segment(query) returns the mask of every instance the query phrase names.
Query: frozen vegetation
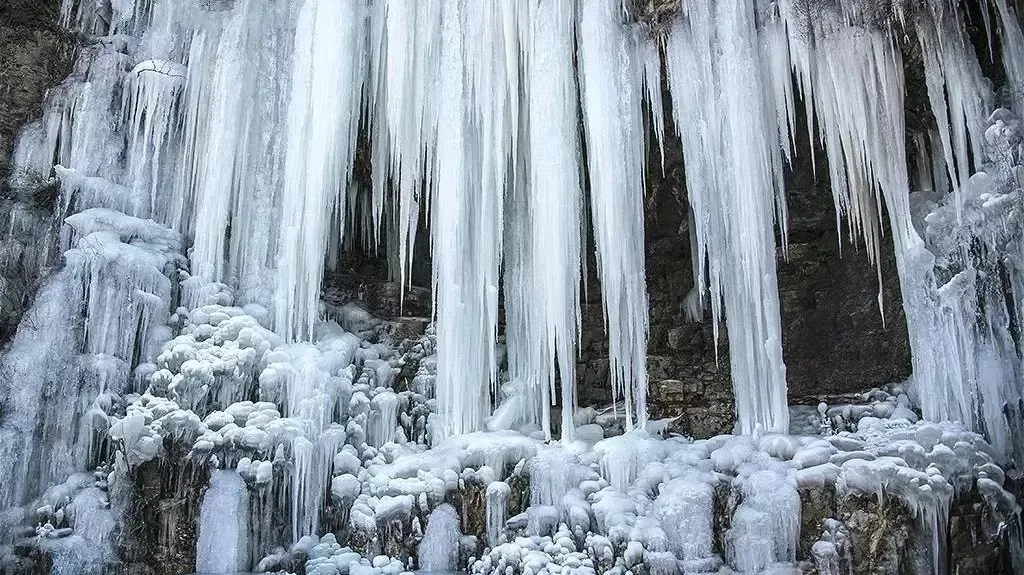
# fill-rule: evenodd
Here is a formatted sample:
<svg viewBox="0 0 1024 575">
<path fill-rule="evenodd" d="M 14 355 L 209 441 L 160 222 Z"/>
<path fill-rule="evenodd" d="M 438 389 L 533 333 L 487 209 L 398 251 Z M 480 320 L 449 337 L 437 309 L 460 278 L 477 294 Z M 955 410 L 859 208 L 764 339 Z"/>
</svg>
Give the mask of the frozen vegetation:
<svg viewBox="0 0 1024 575">
<path fill-rule="evenodd" d="M 620 0 L 118 0 L 65 0 L 61 22 L 84 38 L 73 74 L 49 93 L 43 118 L 25 128 L 14 156 L 13 190 L 38 185 L 25 174 L 44 174 L 60 191 L 54 210 L 60 230 L 33 258 L 59 254 L 0 364 L 0 572 L 23 573 L 43 564 L 59 575 L 116 573 L 139 523 L 150 521 L 160 547 L 177 549 L 199 573 L 257 571 L 323 575 L 395 575 L 414 570 L 505 575 L 575 574 L 849 573 L 865 555 L 859 510 L 894 511 L 907 519 L 905 548 L 892 551 L 901 573 L 948 573 L 950 521 L 957 503 L 975 497 L 987 536 L 1010 548 L 1015 570 L 1024 570 L 1019 505 L 1008 489 L 1024 460 L 1023 327 L 1024 35 L 1008 0 L 981 6 L 991 51 L 998 47 L 1007 85 L 998 91 L 983 75 L 957 2 L 840 0 L 835 2 L 684 0 L 660 36 L 631 18 Z M 913 354 L 913 378 L 836 405 L 788 407 L 775 255 L 786 250 L 787 213 L 782 174 L 794 150 L 798 114 L 825 151 L 839 226 L 878 262 L 884 233 L 891 234 Z M 675 136 L 681 138 L 696 257 L 691 311 L 725 325 L 736 406 L 735 434 L 693 440 L 648 417 L 643 209 L 647 160 Z M 324 276 L 355 243 L 386 252 L 393 279 L 408 287 L 418 228 L 429 227 L 434 300 L 430 327 L 408 338 L 356 305 L 328 310 L 320 295 Z M 614 410 L 577 405 L 576 368 L 587 251 L 594 251 L 604 313 Z M 903 39 L 918 41 L 934 123 L 907 148 Z M 148 509 L 144 484 L 152 474 L 186 512 Z M 372 176 L 369 186 L 354 177 L 361 149 Z M 813 499 L 833 510 L 817 518 Z"/>
</svg>

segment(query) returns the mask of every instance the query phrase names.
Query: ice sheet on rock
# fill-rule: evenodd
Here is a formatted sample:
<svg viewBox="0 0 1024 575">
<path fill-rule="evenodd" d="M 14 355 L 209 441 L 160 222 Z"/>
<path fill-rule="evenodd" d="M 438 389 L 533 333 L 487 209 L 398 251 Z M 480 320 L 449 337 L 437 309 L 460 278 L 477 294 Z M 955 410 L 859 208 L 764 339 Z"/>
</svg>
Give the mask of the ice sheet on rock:
<svg viewBox="0 0 1024 575">
<path fill-rule="evenodd" d="M 755 572 L 763 570 L 776 563 L 791 563 L 795 561 L 800 530 L 801 501 L 797 491 L 797 484 L 790 471 L 778 464 L 760 465 L 753 461 L 748 470 L 741 467 L 737 481 L 742 499 L 733 515 L 731 527 L 727 533 L 726 554 L 730 563 L 742 572 Z"/>
<path fill-rule="evenodd" d="M 249 567 L 247 545 L 249 540 L 248 495 L 246 487 L 240 476 L 233 470 L 216 470 L 211 474 L 210 485 L 206 491 L 200 513 L 196 554 L 196 568 L 198 573 L 207 574 L 228 574 L 246 571 Z"/>
<path fill-rule="evenodd" d="M 111 117 L 120 106 L 119 98 L 122 77 L 131 67 L 129 56 L 124 53 L 125 46 L 114 40 L 102 40 L 87 48 L 79 59 L 72 74 L 60 85 L 49 94 L 47 108 L 38 128 L 32 130 L 21 139 L 14 157 L 13 173 L 16 186 L 18 176 L 48 177 L 54 164 L 75 169 L 86 175 L 115 180 L 122 170 L 118 163 L 123 141 Z"/>
<path fill-rule="evenodd" d="M 447 504 L 442 504 L 433 511 L 428 518 L 426 530 L 419 547 L 418 563 L 421 570 L 425 572 L 452 572 L 457 568 L 459 555 L 459 546 L 462 535 L 459 517 L 454 508 Z"/>
<path fill-rule="evenodd" d="M 0 475 L 6 488 L 0 495 L 0 508 L 21 504 L 51 483 L 62 481 L 69 473 L 92 464 L 96 434 L 105 435 L 111 403 L 93 403 L 104 394 L 122 393 L 130 369 L 156 351 L 167 335 L 162 326 L 167 320 L 172 293 L 170 278 L 181 259 L 177 234 L 150 221 L 142 220 L 109 210 L 93 209 L 68 217 L 63 233 L 66 267 L 47 281 L 20 326 L 11 346 L 0 359 L 4 376 L 0 382 L 8 405 L 0 431 L 3 440 Z"/>
<path fill-rule="evenodd" d="M 936 201 L 917 194 L 917 223 L 925 241 L 907 257 L 907 267 L 915 290 L 906 303 L 909 325 L 921 326 L 913 339 L 914 389 L 927 419 L 954 419 L 985 433 L 999 453 L 1017 458 L 1021 455 L 1020 431 L 1014 423 L 1020 412 L 1020 390 L 1011 382 L 1019 382 L 1023 367 L 1012 343 L 1024 292 L 1013 254 L 1020 254 L 1023 235 L 1018 211 L 1019 183 L 1014 174 L 1022 160 L 1016 147 L 1020 139 L 1019 120 L 1007 110 L 998 110 L 989 118 L 984 140 L 989 161 L 958 190 Z M 976 242 L 980 250 L 969 256 L 960 246 Z"/>
<path fill-rule="evenodd" d="M 654 503 L 655 515 L 660 518 L 662 528 L 669 540 L 669 548 L 684 561 L 693 562 L 714 556 L 713 527 L 714 477 L 709 474 L 696 472 L 673 479 L 662 485 L 658 497 Z"/>
<path fill-rule="evenodd" d="M 63 507 L 55 514 L 64 516 L 69 528 L 55 528 L 53 524 L 48 522 L 37 528 L 41 549 L 49 553 L 53 561 L 50 573 L 62 575 L 102 575 L 116 562 L 115 538 L 116 520 L 105 492 L 94 485 L 92 474 L 83 474 L 84 483 L 76 493 L 64 493 L 65 498 L 59 502 Z"/>
</svg>

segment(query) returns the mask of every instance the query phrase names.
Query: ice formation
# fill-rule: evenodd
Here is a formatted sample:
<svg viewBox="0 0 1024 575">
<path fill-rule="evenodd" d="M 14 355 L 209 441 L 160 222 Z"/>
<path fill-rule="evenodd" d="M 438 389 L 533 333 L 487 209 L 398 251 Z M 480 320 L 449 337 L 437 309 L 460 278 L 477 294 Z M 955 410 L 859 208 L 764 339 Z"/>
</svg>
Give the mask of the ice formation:
<svg viewBox="0 0 1024 575">
<path fill-rule="evenodd" d="M 620 0 L 392 0 L 64 1 L 62 23 L 89 38 L 70 77 L 51 91 L 43 118 L 25 128 L 14 155 L 11 188 L 26 191 L 41 181 L 59 185 L 58 237 L 32 255 L 46 278 L 13 341 L 0 358 L 0 554 L 26 537 L 50 554 L 55 573 L 101 573 L 114 558 L 115 515 L 144 469 L 166 465 L 183 485 L 208 483 L 198 519 L 197 570 L 220 573 L 250 569 L 360 575 L 463 568 L 482 574 L 783 572 L 800 568 L 800 490 L 832 488 L 842 497 L 895 498 L 918 522 L 926 572 L 944 573 L 944 530 L 955 498 L 977 488 L 1001 531 L 1019 529 L 1018 508 L 997 465 L 1024 461 L 1021 334 L 1024 303 L 1021 214 L 1024 39 L 1014 9 L 1004 0 L 980 8 L 1002 51 L 1007 88 L 998 94 L 984 76 L 956 2 L 748 2 L 684 0 L 660 39 L 634 20 Z M 782 175 L 795 143 L 800 102 L 811 137 L 825 149 L 838 223 L 877 262 L 884 232 L 892 235 L 913 354 L 914 376 L 905 393 L 789 420 L 775 253 L 786 250 L 787 212 Z M 645 178 L 666 138 L 682 140 L 695 260 L 688 314 L 726 323 L 738 434 L 701 440 L 659 436 L 647 413 L 647 300 L 644 243 Z M 406 288 L 424 221 L 433 261 L 433 326 L 417 337 L 394 342 L 362 311 L 342 307 L 333 319 L 321 299 L 322 279 L 354 241 L 386 252 L 394 279 Z M 575 384 L 587 252 L 594 250 L 606 328 L 617 432 L 578 411 Z M 934 125 L 906 142 L 902 35 L 918 40 Z M 821 573 L 839 573 L 850 551 L 849 528 L 832 517 L 807 556 Z M 486 513 L 475 526 L 462 514 L 472 499 Z M 371 182 L 356 181 L 363 150 Z"/>
<path fill-rule="evenodd" d="M 248 528 L 248 496 L 245 484 L 240 475 L 232 470 L 217 470 L 212 474 L 209 487 L 204 497 L 199 528 L 199 537 L 197 545 L 196 570 L 200 573 L 227 573 L 240 572 L 248 567 L 247 545 L 249 540 Z"/>
<path fill-rule="evenodd" d="M 421 570 L 427 572 L 449 572 L 457 569 L 462 535 L 460 528 L 460 519 L 454 508 L 447 504 L 442 504 L 432 511 L 428 518 L 428 523 L 419 547 L 418 563 Z"/>
<path fill-rule="evenodd" d="M 944 191 L 961 225 L 971 170 L 1003 172 L 990 186 L 1000 189 L 1016 159 L 998 153 L 984 122 L 997 102 L 962 32 L 962 16 L 941 2 L 918 8 L 882 3 L 869 10 L 852 1 L 833 4 L 682 2 L 661 48 L 640 25 L 629 23 L 616 0 L 475 3 L 430 1 L 409 11 L 390 1 L 319 4 L 311 0 L 288 7 L 245 1 L 229 10 L 210 11 L 190 3 L 118 4 L 109 18 L 97 16 L 92 6 L 67 2 L 64 20 L 99 35 L 107 18 L 110 37 L 90 48 L 79 71 L 54 94 L 50 114 L 27 130 L 15 158 L 22 171 L 46 173 L 51 158 L 82 175 L 69 199 L 87 195 L 135 216 L 150 217 L 187 235 L 192 275 L 236 287 L 241 303 L 258 303 L 270 310 L 274 330 L 290 341 L 309 339 L 318 316 L 325 256 L 360 237 L 386 238 L 398 279 L 406 284 L 422 211 L 431 233 L 438 346 L 438 400 L 446 434 L 480 430 L 500 399 L 498 365 L 499 301 L 504 303 L 509 376 L 522 388 L 500 421 L 536 423 L 551 434 L 549 407 L 561 405 L 560 434 L 571 438 L 584 250 L 592 239 L 607 323 L 612 389 L 624 397 L 629 424 L 646 422 L 646 303 L 642 215 L 648 132 L 663 140 L 661 74 L 663 61 L 677 131 L 682 140 L 695 243 L 696 299 L 710 304 L 715 325 L 726 319 L 739 431 L 786 430 L 786 392 L 774 255 L 778 244 L 785 252 L 786 212 L 782 173 L 795 136 L 798 95 L 806 105 L 807 124 L 827 150 L 837 216 L 877 259 L 885 226 L 895 241 L 919 384 L 947 390 L 972 386 L 970 373 L 946 382 L 931 333 L 942 285 L 927 254 L 941 251 L 941 241 L 912 226 L 908 165 L 890 158 L 905 156 L 902 64 L 893 40 L 900 27 L 914 29 L 920 41 L 936 132 L 919 135 L 920 185 Z M 924 407 L 930 418 L 955 417 L 985 431 L 1009 454 L 1008 426 L 989 407 L 956 414 L 948 402 Z M 364 192 L 351 180 L 362 114 L 367 114 L 374 184 Z M 1020 33 L 1009 6 L 998 4 L 994 19 L 1012 81 Z M 128 149 L 126 165 L 118 165 L 89 150 Z M 120 116 L 128 146 L 103 117 Z M 989 404 L 1013 403 L 1013 391 L 999 390 Z M 985 341 L 995 364 L 1015 363 Z M 989 252 L 1012 253 L 1004 241 Z"/>
</svg>

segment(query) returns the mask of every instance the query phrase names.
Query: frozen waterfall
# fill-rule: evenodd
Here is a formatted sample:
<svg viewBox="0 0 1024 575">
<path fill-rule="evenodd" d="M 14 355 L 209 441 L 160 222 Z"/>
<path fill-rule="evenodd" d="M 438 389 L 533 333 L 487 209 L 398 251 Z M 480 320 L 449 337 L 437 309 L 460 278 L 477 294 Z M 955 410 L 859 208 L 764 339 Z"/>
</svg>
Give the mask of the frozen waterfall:
<svg viewBox="0 0 1024 575">
<path fill-rule="evenodd" d="M 0 557 L 35 540 L 70 570 L 81 546 L 92 573 L 114 559 L 113 508 L 149 518 L 202 502 L 181 524 L 160 523 L 144 540 L 169 558 L 185 544 L 201 573 L 305 569 L 306 575 L 396 575 L 415 563 L 430 572 L 464 567 L 478 574 L 627 573 L 642 566 L 651 575 L 795 569 L 801 560 L 801 490 L 826 487 L 834 497 L 895 497 L 927 541 L 914 541 L 917 573 L 945 573 L 946 526 L 956 497 L 975 489 L 999 537 L 1019 536 L 1019 505 L 1005 488 L 1002 468 L 1024 462 L 1024 39 L 1015 2 L 989 0 L 968 11 L 958 0 L 679 0 L 666 21 L 652 27 L 626 0 L 63 0 L 61 23 L 83 43 L 70 76 L 49 92 L 42 118 L 24 127 L 13 156 L 11 190 L 28 195 L 41 181 L 59 188 L 50 243 L 29 255 L 3 245 L 2 258 L 40 261 L 42 282 L 14 338 L 0 356 Z M 882 249 L 893 249 L 912 353 L 912 379 L 841 410 L 823 404 L 806 434 L 788 404 L 777 262 L 788 255 L 787 172 L 795 156 L 823 153 L 841 240 L 862 247 L 876 267 L 882 313 Z M 725 343 L 735 403 L 735 436 L 665 438 L 649 413 L 648 344 L 652 342 L 645 229 L 653 170 L 664 170 L 667 143 L 681 148 L 686 209 L 694 288 L 685 311 Z M 385 321 L 331 300 L 324 291 L 354 247 L 385 259 L 389 280 L 400 284 L 399 313 Z M 609 412 L 579 408 L 584 305 L 599 292 Z M 429 259 L 432 301 L 418 334 L 400 338 L 404 313 L 419 258 Z M 813 561 L 836 572 L 849 556 L 847 526 L 832 518 L 814 544 Z M 921 77 L 930 119 L 910 125 L 905 103 L 909 72 Z M 986 53 L 969 37 L 967 18 L 976 12 L 985 28 Z"/>
<path fill-rule="evenodd" d="M 233 285 L 242 300 L 269 308 L 275 330 L 290 341 L 309 338 L 317 318 L 326 256 L 361 237 L 385 247 L 401 282 L 406 285 L 422 215 L 430 235 L 438 344 L 437 397 L 445 434 L 481 430 L 499 399 L 498 335 L 505 333 L 509 375 L 523 391 L 505 422 L 539 424 L 550 434 L 550 406 L 562 406 L 561 434 L 572 437 L 577 354 L 586 250 L 594 249 L 608 336 L 611 390 L 623 400 L 630 425 L 646 422 L 647 299 L 644 264 L 643 195 L 648 155 L 672 135 L 662 119 L 661 73 L 664 69 L 676 132 L 682 139 L 694 229 L 696 295 L 727 328 L 739 432 L 788 428 L 775 253 L 786 248 L 787 210 L 781 175 L 794 147 L 798 97 L 805 105 L 808 126 L 827 151 L 837 217 L 877 260 L 884 228 L 893 235 L 914 350 L 916 380 L 925 397 L 929 415 L 977 422 L 1006 451 L 1010 424 L 986 406 L 955 414 L 952 393 L 980 377 L 947 375 L 933 360 L 970 330 L 964 325 L 938 342 L 931 336 L 942 290 L 925 253 L 943 249 L 912 221 L 909 178 L 904 138 L 902 61 L 893 43 L 902 26 L 917 30 L 937 129 L 919 140 L 929 186 L 946 190 L 958 225 L 966 219 L 969 170 L 993 172 L 988 195 L 1010 184 L 985 124 L 996 102 L 973 53 L 960 38 L 962 17 L 938 0 L 925 9 L 896 3 L 867 12 L 854 0 L 811 7 L 792 2 L 683 2 L 661 45 L 640 25 L 628 21 L 618 0 L 450 2 L 377 1 L 264 3 L 241 0 L 213 12 L 200 3 L 125 2 L 106 15 L 88 3 L 65 2 L 64 22 L 95 34 L 123 34 L 93 48 L 87 84 L 68 84 L 41 125 L 27 131 L 16 156 L 25 170 L 46 172 L 49 157 L 84 177 L 77 193 L 113 198 L 127 213 L 177 228 L 188 240 L 192 276 Z M 1008 63 L 1023 47 L 1011 7 L 999 2 L 992 19 Z M 1005 377 L 1019 378 L 1020 359 L 1006 356 L 994 336 L 978 336 L 979 356 L 993 357 Z M 366 136 L 374 185 L 362 189 L 352 178 L 354 154 Z M 975 389 L 991 403 L 1016 402 L 1019 392 Z M 1016 244 L 1000 243 L 989 251 L 1008 255 Z M 123 149 L 129 151 L 125 166 L 110 161 Z"/>
</svg>

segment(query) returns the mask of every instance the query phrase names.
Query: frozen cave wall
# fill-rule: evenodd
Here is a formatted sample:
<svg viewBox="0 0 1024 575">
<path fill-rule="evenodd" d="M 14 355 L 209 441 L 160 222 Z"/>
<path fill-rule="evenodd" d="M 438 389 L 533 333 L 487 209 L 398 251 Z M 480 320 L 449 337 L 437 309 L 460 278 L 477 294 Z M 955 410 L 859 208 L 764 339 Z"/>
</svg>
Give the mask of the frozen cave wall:
<svg viewBox="0 0 1024 575">
<path fill-rule="evenodd" d="M 803 117 L 799 115 L 797 154 L 786 173 L 790 233 L 788 258 L 779 250 L 778 276 L 782 317 L 784 355 L 791 402 L 815 405 L 826 396 L 858 392 L 905 379 L 910 374 L 910 349 L 891 240 L 887 234 L 881 252 L 881 286 L 884 312 L 880 312 L 877 270 L 863 248 L 838 233 L 825 153 L 818 145 L 812 154 Z M 651 334 L 648 346 L 649 407 L 654 418 L 677 417 L 676 429 L 700 438 L 731 432 L 734 418 L 733 390 L 729 370 L 728 336 L 723 321 L 716 346 L 708 308 L 699 322 L 689 318 L 685 298 L 693 288 L 683 157 L 679 139 L 672 137 L 665 141 L 664 163 L 655 145 L 648 155 L 648 177 L 645 203 L 646 265 Z M 372 311 L 385 316 L 430 315 L 430 263 L 427 238 L 421 226 L 412 273 L 414 285 L 400 310 L 398 285 L 388 281 L 387 260 L 355 245 L 344 257 L 340 270 L 324 279 L 327 297 L 338 302 L 356 300 Z M 605 332 L 600 284 L 591 247 L 588 262 L 587 294 L 583 304 L 580 354 L 577 363 L 579 401 L 581 406 L 610 404 L 608 342 Z M 931 120 L 923 78 L 908 79 L 908 118 L 920 107 L 919 122 Z M 359 161 L 366 153 L 365 142 L 357 153 L 356 178 L 368 185 L 369 167 Z M 667 16 L 675 2 L 653 2 L 661 19 Z M 908 57 L 907 69 L 920 67 L 912 52 Z"/>
<path fill-rule="evenodd" d="M 786 366 L 791 402 L 815 404 L 823 397 L 861 391 L 902 380 L 910 374 L 910 351 L 891 242 L 882 247 L 882 292 L 884 314 L 879 312 L 877 271 L 863 250 L 838 234 L 824 153 L 816 149 L 813 167 L 805 130 L 800 130 L 802 154 L 797 155 L 786 179 L 790 213 L 789 259 L 779 254 L 779 277 Z M 677 429 L 699 438 L 731 432 L 734 417 L 733 392 L 728 363 L 728 343 L 724 323 L 719 334 L 717 356 L 709 309 L 698 322 L 688 318 L 685 297 L 693 287 L 682 152 L 677 139 L 667 139 L 663 170 L 657 150 L 648 157 L 648 190 L 645 206 L 646 267 L 650 304 L 651 337 L 648 347 L 649 405 L 653 417 L 678 417 Z M 325 278 L 325 295 L 334 302 L 354 301 L 383 316 L 422 316 L 430 314 L 428 239 L 419 239 L 412 287 L 400 309 L 398 284 L 388 281 L 387 261 L 355 245 L 344 257 L 339 271 Z M 587 296 L 583 306 L 582 341 L 577 365 L 579 405 L 609 405 L 607 342 L 596 265 L 591 254 L 588 264 Z"/>
<path fill-rule="evenodd" d="M 815 404 L 826 396 L 858 392 L 904 379 L 910 374 L 910 350 L 891 240 L 887 237 L 881 251 L 883 313 L 879 311 L 877 270 L 861 247 L 838 235 L 824 151 L 818 146 L 812 157 L 804 125 L 797 129 L 799 151 L 786 174 L 790 232 L 788 259 L 779 251 L 779 279 L 784 351 L 791 402 Z M 653 417 L 678 417 L 677 429 L 701 438 L 731 432 L 734 418 L 733 393 L 729 370 L 728 340 L 724 323 L 720 327 L 717 354 L 709 309 L 699 322 L 688 318 L 685 297 L 693 287 L 684 171 L 681 146 L 677 138 L 666 139 L 663 164 L 657 149 L 648 154 L 647 196 L 645 203 L 646 265 L 651 334 L 648 346 L 649 406 Z M 344 257 L 339 271 L 325 278 L 325 296 L 334 302 L 354 301 L 383 316 L 430 315 L 430 264 L 427 240 L 421 226 L 412 273 L 413 285 L 401 308 L 399 285 L 388 281 L 387 260 L 356 245 Z M 577 364 L 579 405 L 608 405 L 611 399 L 608 387 L 608 351 L 596 265 L 591 252 L 588 263 L 587 295 L 582 307 L 582 340 Z M 918 86 L 908 86 L 908 108 L 921 107 L 929 115 L 922 77 Z M 368 183 L 369 169 L 358 162 L 366 144 L 357 153 L 356 178 Z"/>
</svg>

